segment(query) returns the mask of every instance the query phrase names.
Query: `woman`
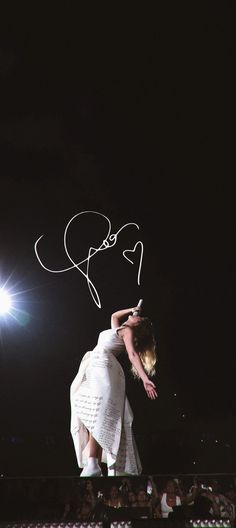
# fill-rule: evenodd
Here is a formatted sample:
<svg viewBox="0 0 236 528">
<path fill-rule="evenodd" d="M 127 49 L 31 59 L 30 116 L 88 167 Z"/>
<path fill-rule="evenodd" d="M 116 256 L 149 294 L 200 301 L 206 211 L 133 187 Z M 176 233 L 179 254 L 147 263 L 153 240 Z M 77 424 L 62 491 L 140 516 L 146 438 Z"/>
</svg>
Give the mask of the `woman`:
<svg viewBox="0 0 236 528">
<path fill-rule="evenodd" d="M 161 517 L 164 518 L 168 518 L 169 514 L 174 511 L 173 508 L 181 505 L 181 499 L 179 495 L 177 493 L 176 484 L 174 480 L 172 479 L 168 479 L 165 490 L 162 495 L 161 497 L 160 504 L 160 509 Z"/>
<path fill-rule="evenodd" d="M 141 473 L 142 469 L 132 430 L 133 415 L 125 393 L 125 378 L 123 370 L 116 357 L 123 352 L 127 352 L 134 376 L 141 379 L 147 395 L 150 399 L 155 399 L 157 395 L 156 385 L 147 377 L 155 374 L 154 368 L 156 361 L 156 345 L 151 323 L 148 318 L 140 316 L 140 306 L 121 310 L 111 314 L 111 328 L 100 333 L 96 347 L 91 351 L 86 353 L 81 362 L 79 370 L 71 386 L 71 432 L 79 467 L 84 468 L 79 476 L 92 477 L 102 476 L 101 462 L 106 463 L 108 470 L 108 476 L 127 474 L 136 475 Z"/>
<path fill-rule="evenodd" d="M 117 485 L 112 485 L 109 491 L 109 493 L 107 499 L 105 500 L 105 504 L 110 507 L 115 508 L 119 508 L 124 506 L 125 505 L 124 502 L 122 495 Z"/>
<path fill-rule="evenodd" d="M 126 506 L 129 507 L 137 507 L 138 505 L 136 493 L 132 490 L 132 489 L 128 491 L 126 502 Z"/>
</svg>

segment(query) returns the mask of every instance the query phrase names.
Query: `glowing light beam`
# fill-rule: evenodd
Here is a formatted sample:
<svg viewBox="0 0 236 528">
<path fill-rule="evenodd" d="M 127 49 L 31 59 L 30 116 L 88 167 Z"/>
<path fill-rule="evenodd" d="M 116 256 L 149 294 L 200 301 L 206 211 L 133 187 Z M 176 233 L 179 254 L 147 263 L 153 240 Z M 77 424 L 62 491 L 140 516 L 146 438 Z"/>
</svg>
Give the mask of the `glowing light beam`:
<svg viewBox="0 0 236 528">
<path fill-rule="evenodd" d="M 25 304 L 25 293 L 29 290 L 21 291 L 16 289 L 20 284 L 15 284 L 9 285 L 9 283 L 12 273 L 5 282 L 0 281 L 0 315 L 1 323 L 8 326 L 12 321 L 17 322 L 21 326 L 26 326 L 29 322 L 31 318 L 30 314 L 18 305 Z M 8 288 L 5 287 L 8 283 Z"/>
<path fill-rule="evenodd" d="M 0 288 L 0 315 L 3 315 L 7 313 L 10 313 L 10 310 L 12 306 L 11 297 L 8 293 L 4 288 Z"/>
</svg>

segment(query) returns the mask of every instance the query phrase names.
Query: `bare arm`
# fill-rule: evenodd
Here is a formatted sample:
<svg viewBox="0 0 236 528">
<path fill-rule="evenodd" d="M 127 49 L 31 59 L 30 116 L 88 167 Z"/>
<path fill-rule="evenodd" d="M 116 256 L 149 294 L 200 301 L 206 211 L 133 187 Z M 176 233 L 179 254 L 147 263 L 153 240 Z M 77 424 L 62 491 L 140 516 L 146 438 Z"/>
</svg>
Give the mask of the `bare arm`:
<svg viewBox="0 0 236 528">
<path fill-rule="evenodd" d="M 122 335 L 124 342 L 128 355 L 130 361 L 138 373 L 138 374 L 143 382 L 144 388 L 149 398 L 154 399 L 157 397 L 157 393 L 155 384 L 151 381 L 149 379 L 144 369 L 138 353 L 136 352 L 134 344 L 133 333 L 132 329 L 129 327 L 125 327 L 122 331 Z"/>
<path fill-rule="evenodd" d="M 112 314 L 111 319 L 111 328 L 118 328 L 122 323 L 122 321 L 125 317 L 126 316 L 133 313 L 133 312 L 136 308 L 132 307 L 134 308 L 129 308 L 117 311 Z"/>
<path fill-rule="evenodd" d="M 183 495 L 180 490 L 178 493 L 179 497 L 180 495 L 181 504 L 186 504 L 186 505 L 192 502 L 194 502 L 198 494 L 198 492 L 197 488 L 193 487 L 191 492 L 186 495 Z"/>
</svg>

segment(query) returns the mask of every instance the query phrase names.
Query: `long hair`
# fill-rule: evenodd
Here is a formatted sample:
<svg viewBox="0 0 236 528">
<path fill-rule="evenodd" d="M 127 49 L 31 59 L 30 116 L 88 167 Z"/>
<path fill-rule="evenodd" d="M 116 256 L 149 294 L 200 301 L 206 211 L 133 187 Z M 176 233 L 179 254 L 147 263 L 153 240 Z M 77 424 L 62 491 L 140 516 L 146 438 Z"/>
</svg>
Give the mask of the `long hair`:
<svg viewBox="0 0 236 528">
<path fill-rule="evenodd" d="M 137 351 L 145 371 L 149 376 L 154 376 L 156 372 L 155 367 L 157 361 L 156 348 L 156 341 L 151 321 L 146 316 L 138 325 L 133 327 L 135 348 Z M 139 374 L 132 364 L 131 370 L 134 376 L 139 378 Z"/>
</svg>

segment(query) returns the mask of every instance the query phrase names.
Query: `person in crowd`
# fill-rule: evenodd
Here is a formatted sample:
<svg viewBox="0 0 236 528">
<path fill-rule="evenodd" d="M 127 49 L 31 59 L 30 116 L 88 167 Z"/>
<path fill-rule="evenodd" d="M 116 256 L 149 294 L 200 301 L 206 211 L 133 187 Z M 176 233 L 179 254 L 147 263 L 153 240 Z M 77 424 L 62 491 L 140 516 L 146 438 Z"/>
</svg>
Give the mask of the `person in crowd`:
<svg viewBox="0 0 236 528">
<path fill-rule="evenodd" d="M 231 513 L 230 517 L 229 517 L 231 521 L 235 522 L 236 518 L 236 488 L 231 484 L 227 484 L 224 490 L 224 494 L 228 501 L 229 501 L 229 505 Z"/>
<path fill-rule="evenodd" d="M 149 497 L 149 505 L 151 512 L 151 516 L 154 518 L 159 518 L 161 517 L 160 510 L 160 497 L 157 488 L 155 480 L 152 475 L 149 475 L 147 481 L 147 493 Z"/>
<path fill-rule="evenodd" d="M 126 506 L 131 507 L 137 507 L 138 505 L 138 503 L 136 494 L 133 490 L 129 490 L 127 494 L 126 502 Z"/>
<path fill-rule="evenodd" d="M 193 508 L 192 506 L 192 511 L 193 517 L 203 519 L 212 519 L 219 518 L 219 510 L 212 496 L 209 492 L 205 492 L 207 493 L 201 493 L 195 498 Z"/>
<path fill-rule="evenodd" d="M 172 479 L 168 479 L 164 490 L 161 496 L 160 501 L 160 509 L 161 517 L 164 518 L 168 518 L 170 512 L 173 512 L 173 508 L 176 506 L 180 506 L 181 505 L 181 501 L 180 497 L 177 493 L 176 484 L 174 480 Z"/>
<path fill-rule="evenodd" d="M 174 510 L 182 505 L 186 506 L 194 501 L 196 494 L 196 490 L 194 486 L 189 494 L 184 494 L 182 483 L 180 484 L 178 479 L 173 479 L 171 478 L 167 480 L 166 485 L 163 491 L 160 495 L 160 502 L 159 511 L 162 518 L 168 518 L 170 513 L 173 513 Z"/>
<path fill-rule="evenodd" d="M 77 479 L 72 479 L 67 486 L 64 493 L 64 505 L 61 520 L 64 521 L 72 521 L 77 519 L 77 515 L 82 505 L 83 495 L 83 489 L 81 485 L 78 485 Z"/>
<path fill-rule="evenodd" d="M 125 506 L 124 499 L 118 487 L 118 485 L 114 484 L 110 487 L 107 498 L 105 500 L 105 504 L 110 507 L 115 508 L 119 508 Z"/>
<path fill-rule="evenodd" d="M 128 503 L 128 496 L 129 492 L 133 492 L 132 491 L 131 479 L 126 477 L 125 477 L 121 479 L 121 482 L 119 486 L 119 490 L 122 496 L 124 504 Z"/>
<path fill-rule="evenodd" d="M 176 492 L 177 496 L 179 496 L 181 503 L 182 506 L 190 506 L 194 504 L 195 499 L 198 494 L 199 486 L 196 475 L 193 478 L 193 484 L 189 490 L 185 487 L 184 482 L 179 478 L 174 478 L 173 480 L 175 484 L 176 488 Z"/>
<path fill-rule="evenodd" d="M 212 492 L 212 488 L 199 478 L 195 476 L 194 478 L 193 485 L 190 489 L 187 497 L 189 500 L 192 496 L 192 500 L 187 501 L 188 505 L 192 508 L 192 515 L 195 516 L 203 517 L 208 515 L 209 518 L 220 518 L 220 510 L 216 500 Z"/>
<path fill-rule="evenodd" d="M 93 510 L 91 506 L 91 503 L 85 500 L 83 500 L 81 506 L 77 509 L 76 516 L 76 520 L 80 521 L 81 522 L 90 521 L 92 520 L 92 516 Z"/>
<path fill-rule="evenodd" d="M 233 519 L 234 515 L 234 509 L 229 499 L 222 491 L 218 480 L 216 478 L 211 480 L 210 479 L 209 488 L 211 491 L 208 492 L 209 499 L 211 496 L 213 505 L 215 505 L 215 509 L 218 508 L 219 512 L 219 516 L 220 518 Z"/>
<path fill-rule="evenodd" d="M 138 508 L 142 508 L 151 519 L 152 516 L 152 497 L 147 493 L 147 489 L 141 485 L 137 491 L 137 504 Z"/>
<path fill-rule="evenodd" d="M 86 501 L 90 503 L 92 508 L 94 508 L 97 502 L 98 498 L 98 494 L 95 488 L 94 481 L 92 483 L 92 480 L 88 479 L 87 478 L 85 483 L 84 490 L 84 497 Z"/>
<path fill-rule="evenodd" d="M 147 490 L 140 488 L 137 494 L 137 502 L 139 507 L 145 507 L 143 508 L 149 507 L 150 503 L 150 499 L 146 491 Z"/>
</svg>

